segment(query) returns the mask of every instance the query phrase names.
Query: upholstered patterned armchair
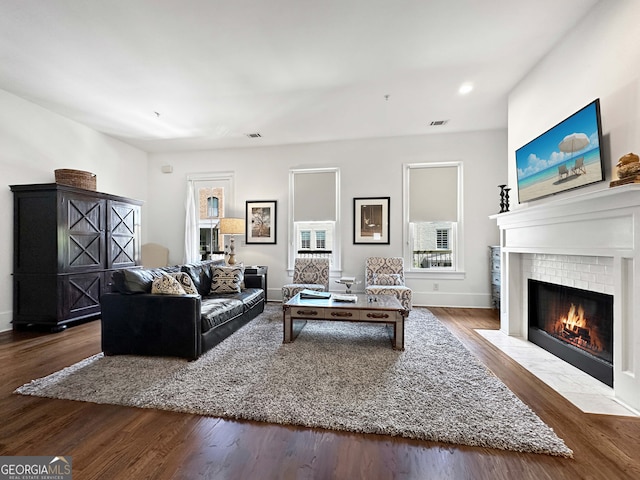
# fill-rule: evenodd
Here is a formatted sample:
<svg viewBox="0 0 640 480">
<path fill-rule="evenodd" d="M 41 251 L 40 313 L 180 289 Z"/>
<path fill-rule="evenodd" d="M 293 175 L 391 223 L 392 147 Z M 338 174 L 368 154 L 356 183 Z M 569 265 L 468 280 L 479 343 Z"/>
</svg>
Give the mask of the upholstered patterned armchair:
<svg viewBox="0 0 640 480">
<path fill-rule="evenodd" d="M 296 258 L 294 264 L 294 269 L 292 283 L 282 286 L 282 302 L 286 302 L 300 291 L 304 289 L 308 289 L 318 291 L 328 291 L 329 285 L 329 259 L 323 258 Z"/>
<path fill-rule="evenodd" d="M 365 293 L 372 295 L 395 295 L 403 306 L 409 311 L 412 307 L 412 290 L 405 286 L 404 273 L 404 263 L 402 257 L 367 257 L 365 267 Z"/>
</svg>

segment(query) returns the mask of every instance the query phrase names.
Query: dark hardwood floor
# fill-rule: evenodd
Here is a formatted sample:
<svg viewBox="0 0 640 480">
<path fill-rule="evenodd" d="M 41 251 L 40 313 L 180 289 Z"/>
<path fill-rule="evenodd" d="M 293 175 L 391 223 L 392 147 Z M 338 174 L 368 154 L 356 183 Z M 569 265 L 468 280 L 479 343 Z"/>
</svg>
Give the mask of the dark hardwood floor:
<svg viewBox="0 0 640 480">
<path fill-rule="evenodd" d="M 100 321 L 76 326 L 57 334 L 10 332 L 0 334 L 0 455 L 72 455 L 74 480 L 99 479 L 422 479 L 640 479 L 640 419 L 583 413 L 478 335 L 473 329 L 498 328 L 497 314 L 492 310 L 472 309 L 432 308 L 433 312 L 517 395 L 562 437 L 575 454 L 573 459 L 420 441 L 385 436 L 354 434 L 221 419 L 161 411 L 21 396 L 12 393 L 15 388 L 31 380 L 51 373 L 100 351 Z"/>
</svg>

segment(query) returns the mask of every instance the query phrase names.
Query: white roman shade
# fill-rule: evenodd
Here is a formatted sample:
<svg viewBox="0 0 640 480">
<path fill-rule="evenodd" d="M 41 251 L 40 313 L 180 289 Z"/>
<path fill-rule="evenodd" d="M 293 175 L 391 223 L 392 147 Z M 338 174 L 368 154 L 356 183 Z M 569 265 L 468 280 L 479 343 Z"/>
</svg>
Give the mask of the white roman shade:
<svg viewBox="0 0 640 480">
<path fill-rule="evenodd" d="M 319 221 L 336 221 L 336 171 L 308 171 L 306 172 L 295 172 L 293 176 L 294 204 L 294 222 Z"/>
<path fill-rule="evenodd" d="M 439 221 L 458 222 L 458 164 L 452 164 L 444 166 L 437 166 L 423 165 L 409 168 L 409 222 L 434 222 Z"/>
</svg>

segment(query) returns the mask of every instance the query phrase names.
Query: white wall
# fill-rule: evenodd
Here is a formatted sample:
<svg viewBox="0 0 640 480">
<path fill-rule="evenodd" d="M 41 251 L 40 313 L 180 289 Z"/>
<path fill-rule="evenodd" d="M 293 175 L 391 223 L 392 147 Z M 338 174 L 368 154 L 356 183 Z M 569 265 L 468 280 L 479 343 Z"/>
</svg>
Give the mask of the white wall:
<svg viewBox="0 0 640 480">
<path fill-rule="evenodd" d="M 286 269 L 287 262 L 288 182 L 290 168 L 337 166 L 341 171 L 341 201 L 343 274 L 363 277 L 365 256 L 402 256 L 402 166 L 406 163 L 451 161 L 464 161 L 464 199 L 466 276 L 464 280 L 437 279 L 439 291 L 433 292 L 433 280 L 408 279 L 408 284 L 414 291 L 414 302 L 418 305 L 477 306 L 488 307 L 490 303 L 488 245 L 498 244 L 498 232 L 494 221 L 487 217 L 499 211 L 499 185 L 507 179 L 506 132 L 502 130 L 457 134 L 449 134 L 228 150 L 219 150 L 149 155 L 149 192 L 147 213 L 148 239 L 170 248 L 170 263 L 181 263 L 183 258 L 184 208 L 187 175 L 202 172 L 235 171 L 236 208 L 230 214 L 244 217 L 245 200 L 278 200 L 277 245 L 244 245 L 244 239 L 236 244 L 237 257 L 246 264 L 261 264 L 269 266 L 269 299 L 280 299 L 280 286 L 290 281 Z M 391 245 L 353 245 L 353 197 L 391 196 Z M 162 165 L 173 165 L 173 174 L 163 174 L 160 170 Z M 340 290 L 344 288 L 332 282 L 331 289 Z"/>
<path fill-rule="evenodd" d="M 0 331 L 11 329 L 12 309 L 13 233 L 13 196 L 8 186 L 15 184 L 54 183 L 54 169 L 67 168 L 91 171 L 97 175 L 97 189 L 103 192 L 145 200 L 147 195 L 147 154 L 137 149 L 67 119 L 0 89 L 0 170 L 5 188 L 0 190 Z M 143 206 L 143 233 L 145 223 Z"/>
<path fill-rule="evenodd" d="M 636 0 L 602 0 L 525 78 L 510 94 L 508 108 L 509 185 L 516 187 L 515 150 L 525 144 L 596 98 L 600 98 L 603 133 L 602 150 L 607 160 L 606 182 L 593 185 L 535 202 L 543 203 L 578 194 L 607 188 L 618 159 L 628 152 L 640 153 L 640 42 L 638 38 L 638 20 L 640 16 L 640 3 Z"/>
</svg>

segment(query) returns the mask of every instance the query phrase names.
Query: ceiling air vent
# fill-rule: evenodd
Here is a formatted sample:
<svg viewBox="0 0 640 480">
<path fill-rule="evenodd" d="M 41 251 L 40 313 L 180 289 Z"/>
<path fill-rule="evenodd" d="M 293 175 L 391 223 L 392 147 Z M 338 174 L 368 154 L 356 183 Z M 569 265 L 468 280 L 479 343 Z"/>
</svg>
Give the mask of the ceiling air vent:
<svg viewBox="0 0 640 480">
<path fill-rule="evenodd" d="M 431 121 L 429 125 L 432 126 L 442 126 L 446 125 L 448 121 L 446 120 L 440 120 L 436 121 Z"/>
<path fill-rule="evenodd" d="M 245 135 L 250 138 L 260 138 L 261 136 L 261 134 L 259 133 L 249 133 Z"/>
</svg>

